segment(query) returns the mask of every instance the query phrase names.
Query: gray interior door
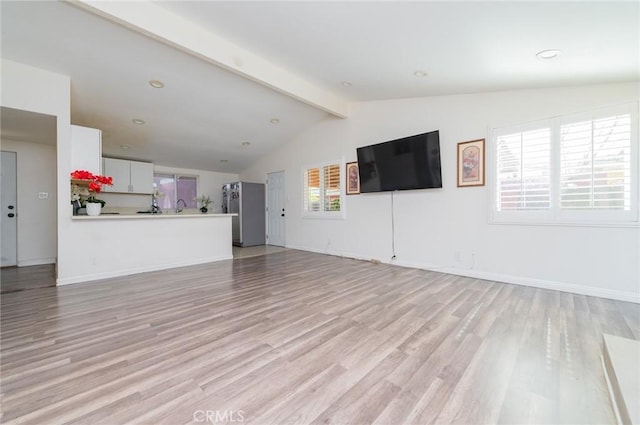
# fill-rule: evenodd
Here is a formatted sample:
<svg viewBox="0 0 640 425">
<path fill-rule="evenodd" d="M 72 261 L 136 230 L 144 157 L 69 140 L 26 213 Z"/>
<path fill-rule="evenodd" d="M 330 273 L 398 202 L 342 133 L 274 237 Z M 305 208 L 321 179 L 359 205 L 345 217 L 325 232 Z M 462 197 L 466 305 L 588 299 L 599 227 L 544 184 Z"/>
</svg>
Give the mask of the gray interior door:
<svg viewBox="0 0 640 425">
<path fill-rule="evenodd" d="M 1 156 L 0 181 L 1 179 L 1 209 L 2 213 L 0 226 L 1 236 L 1 267 L 17 265 L 17 153 L 2 151 Z"/>
</svg>

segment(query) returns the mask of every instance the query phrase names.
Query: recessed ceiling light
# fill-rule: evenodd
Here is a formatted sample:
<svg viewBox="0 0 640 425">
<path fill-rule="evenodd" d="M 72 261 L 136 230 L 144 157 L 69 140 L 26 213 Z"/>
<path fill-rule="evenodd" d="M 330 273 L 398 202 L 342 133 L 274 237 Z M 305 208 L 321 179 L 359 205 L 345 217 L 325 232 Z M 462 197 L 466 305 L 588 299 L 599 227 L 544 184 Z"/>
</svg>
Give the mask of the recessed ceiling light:
<svg viewBox="0 0 640 425">
<path fill-rule="evenodd" d="M 137 119 L 132 119 L 132 122 L 137 125 L 144 125 L 146 122 L 144 120 L 140 119 L 135 118 Z"/>
<path fill-rule="evenodd" d="M 557 57 L 562 53 L 560 50 L 554 49 L 546 49 L 548 50 L 543 50 L 535 54 L 540 59 L 553 59 Z"/>
<path fill-rule="evenodd" d="M 420 70 L 418 70 L 414 72 L 414 76 L 419 77 L 425 77 L 429 74 L 427 72 Z"/>
<path fill-rule="evenodd" d="M 120 148 L 126 150 L 130 149 L 130 146 L 128 145 L 122 144 L 121 143 Z"/>
<path fill-rule="evenodd" d="M 274 118 L 269 121 L 273 124 L 277 124 L 281 121 L 277 118 Z"/>
<path fill-rule="evenodd" d="M 222 159 L 221 158 L 220 163 L 228 163 L 228 160 L 224 159 Z"/>
<path fill-rule="evenodd" d="M 158 80 L 150 80 L 149 83 L 152 87 L 157 88 L 162 88 L 165 86 L 163 82 Z"/>
<path fill-rule="evenodd" d="M 240 144 L 244 147 L 246 147 L 250 146 L 251 143 L 247 141 L 243 142 Z"/>
<path fill-rule="evenodd" d="M 342 81 L 341 84 L 342 86 L 347 87 L 352 87 L 353 84 L 351 82 L 347 81 Z"/>
</svg>

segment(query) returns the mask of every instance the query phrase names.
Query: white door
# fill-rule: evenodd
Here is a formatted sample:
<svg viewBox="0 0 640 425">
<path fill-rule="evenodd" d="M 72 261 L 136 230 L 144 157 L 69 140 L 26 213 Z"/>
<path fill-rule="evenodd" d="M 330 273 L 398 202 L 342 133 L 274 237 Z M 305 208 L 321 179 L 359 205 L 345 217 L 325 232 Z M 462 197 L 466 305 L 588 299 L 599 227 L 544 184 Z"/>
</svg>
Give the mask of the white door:
<svg viewBox="0 0 640 425">
<path fill-rule="evenodd" d="M 1 260 L 0 267 L 17 266 L 17 168 L 16 153 L 2 151 L 1 154 L 0 182 L 1 212 L 2 213 L 0 226 L 1 234 Z"/>
<path fill-rule="evenodd" d="M 284 171 L 269 173 L 267 177 L 267 245 L 285 246 L 285 205 L 284 182 Z"/>
</svg>

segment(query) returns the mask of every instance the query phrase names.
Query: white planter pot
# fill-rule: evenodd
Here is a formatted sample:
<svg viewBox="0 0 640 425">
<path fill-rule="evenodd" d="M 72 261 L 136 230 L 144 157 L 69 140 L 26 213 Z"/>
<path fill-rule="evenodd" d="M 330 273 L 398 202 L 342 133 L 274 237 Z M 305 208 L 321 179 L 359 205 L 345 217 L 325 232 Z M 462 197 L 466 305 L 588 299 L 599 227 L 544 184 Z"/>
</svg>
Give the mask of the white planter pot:
<svg viewBox="0 0 640 425">
<path fill-rule="evenodd" d="M 99 203 L 86 203 L 86 207 L 87 215 L 92 216 L 96 216 L 100 215 L 102 205 Z"/>
</svg>

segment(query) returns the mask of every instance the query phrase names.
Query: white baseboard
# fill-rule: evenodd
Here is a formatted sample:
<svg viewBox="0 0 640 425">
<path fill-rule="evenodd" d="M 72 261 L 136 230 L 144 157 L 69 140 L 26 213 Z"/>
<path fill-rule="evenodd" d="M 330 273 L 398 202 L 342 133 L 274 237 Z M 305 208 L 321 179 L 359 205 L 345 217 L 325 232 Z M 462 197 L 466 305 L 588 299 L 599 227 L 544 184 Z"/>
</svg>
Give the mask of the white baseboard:
<svg viewBox="0 0 640 425">
<path fill-rule="evenodd" d="M 430 264 L 420 264 L 396 260 L 379 260 L 381 263 L 411 268 L 415 268 L 485 280 L 494 281 L 525 286 L 597 297 L 635 303 L 640 304 L 640 293 L 629 292 L 597 287 L 554 281 L 482 271 L 441 266 Z M 360 255 L 335 251 L 326 251 L 300 246 L 287 246 L 289 248 L 361 260 L 367 261 L 371 261 L 371 258 L 366 258 Z"/>
<path fill-rule="evenodd" d="M 55 264 L 57 259 L 53 258 L 45 258 L 43 259 L 23 260 L 19 260 L 17 266 L 19 267 L 34 266 L 38 265 Z"/>
<path fill-rule="evenodd" d="M 627 302 L 640 303 L 640 294 L 636 293 L 603 288 L 583 285 L 539 279 L 488 272 L 450 268 L 444 268 L 432 269 L 435 271 L 486 280 L 495 281 L 519 285 L 552 290 L 596 297 L 612 299 Z"/>
<path fill-rule="evenodd" d="M 124 276 L 142 273 L 169 269 L 195 265 L 219 261 L 233 259 L 232 255 L 228 256 L 210 257 L 172 263 L 168 263 L 150 266 L 138 267 L 130 268 L 98 273 L 67 277 L 57 279 L 57 286 L 95 281 L 104 279 Z"/>
</svg>

